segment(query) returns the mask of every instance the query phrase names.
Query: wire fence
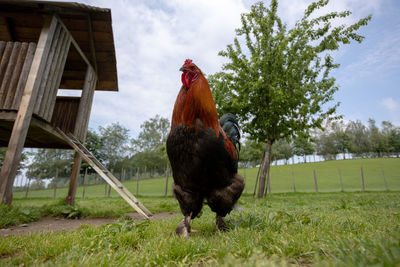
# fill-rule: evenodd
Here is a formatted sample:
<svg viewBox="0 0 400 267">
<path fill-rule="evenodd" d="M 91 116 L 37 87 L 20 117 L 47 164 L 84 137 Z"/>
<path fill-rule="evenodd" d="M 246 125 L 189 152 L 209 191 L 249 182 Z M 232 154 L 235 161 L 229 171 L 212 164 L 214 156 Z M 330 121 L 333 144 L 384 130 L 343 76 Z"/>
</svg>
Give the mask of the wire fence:
<svg viewBox="0 0 400 267">
<path fill-rule="evenodd" d="M 366 159 L 362 160 L 345 160 L 325 162 L 319 162 L 311 164 L 301 164 L 272 166 L 266 188 L 266 193 L 301 192 L 324 192 L 345 191 L 400 190 L 400 159 Z M 135 195 L 154 196 L 172 196 L 172 180 L 170 167 L 163 170 L 150 170 L 144 168 L 140 169 L 124 169 L 111 172 Z M 50 198 L 65 197 L 68 191 L 69 177 L 54 177 L 45 190 L 36 185 L 37 181 L 29 180 L 24 185 L 16 183 L 14 189 L 14 197 L 20 198 L 29 197 L 45 197 Z M 98 174 L 86 172 L 79 176 L 76 198 L 111 197 L 118 195 Z M 253 194 L 255 190 L 258 168 L 241 168 L 238 173 L 245 179 L 246 185 L 244 193 Z"/>
</svg>

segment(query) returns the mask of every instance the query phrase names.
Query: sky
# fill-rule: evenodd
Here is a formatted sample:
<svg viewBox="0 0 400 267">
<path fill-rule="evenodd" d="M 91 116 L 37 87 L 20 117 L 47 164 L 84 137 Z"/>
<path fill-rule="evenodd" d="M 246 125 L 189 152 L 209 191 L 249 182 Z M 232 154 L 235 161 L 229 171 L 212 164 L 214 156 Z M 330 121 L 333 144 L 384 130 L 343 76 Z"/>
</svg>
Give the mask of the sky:
<svg viewBox="0 0 400 267">
<path fill-rule="evenodd" d="M 119 92 L 96 92 L 89 125 L 95 131 L 98 127 L 118 122 L 129 129 L 131 137 L 136 137 L 140 131 L 140 125 L 157 114 L 170 119 L 176 97 L 181 85 L 179 69 L 186 58 L 190 58 L 206 74 L 211 74 L 221 70 L 221 66 L 227 60 L 218 56 L 218 52 L 225 49 L 227 45 L 232 43 L 235 36 L 235 29 L 241 27 L 240 14 L 248 12 L 255 0 L 171 0 L 167 1 L 147 0 L 88 0 L 78 1 L 86 4 L 99 7 L 111 8 L 119 85 Z M 341 47 L 340 51 L 333 53 L 335 61 L 341 65 L 333 74 L 340 89 L 335 95 L 335 100 L 341 103 L 336 113 L 344 116 L 344 120 L 360 120 L 365 123 L 371 118 L 375 119 L 379 125 L 382 120 L 388 120 L 400 127 L 400 0 L 331 0 L 327 7 L 321 10 L 321 14 L 331 11 L 352 10 L 351 16 L 336 23 L 353 23 L 370 14 L 374 15 L 368 26 L 361 28 L 359 32 L 366 39 L 360 44 L 355 42 Z M 305 9 L 312 1 L 304 0 L 280 0 L 278 10 L 279 15 L 289 28 L 301 17 Z M 270 1 L 264 1 L 268 6 Z"/>
</svg>

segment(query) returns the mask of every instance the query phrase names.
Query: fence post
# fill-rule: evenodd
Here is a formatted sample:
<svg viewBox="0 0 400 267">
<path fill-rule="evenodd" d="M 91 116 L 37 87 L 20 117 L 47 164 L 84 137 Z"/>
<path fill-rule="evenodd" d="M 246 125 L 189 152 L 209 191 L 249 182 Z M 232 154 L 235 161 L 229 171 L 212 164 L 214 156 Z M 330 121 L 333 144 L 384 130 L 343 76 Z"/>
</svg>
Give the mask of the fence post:
<svg viewBox="0 0 400 267">
<path fill-rule="evenodd" d="M 292 179 L 293 191 L 296 192 L 295 179 L 294 174 L 294 170 L 292 165 L 291 169 Z"/>
<path fill-rule="evenodd" d="M 168 194 L 168 181 L 169 175 L 168 171 L 168 167 L 167 165 L 165 172 L 166 177 L 165 192 L 164 196 L 167 196 Z"/>
<path fill-rule="evenodd" d="M 57 184 L 58 174 L 59 170 L 58 172 L 58 168 L 56 168 L 56 171 L 54 179 L 54 188 L 53 197 L 55 200 L 56 196 Z"/>
<path fill-rule="evenodd" d="M 317 178 L 316 173 L 314 168 L 313 173 L 314 177 L 315 191 L 316 192 L 318 192 Z"/>
<path fill-rule="evenodd" d="M 140 168 L 137 169 L 136 185 L 136 195 L 138 195 L 139 191 L 139 172 Z"/>
<path fill-rule="evenodd" d="M 27 187 L 26 189 L 25 198 L 29 197 L 28 196 L 28 195 L 30 184 L 31 179 L 29 177 Z"/>
<path fill-rule="evenodd" d="M 384 172 L 383 168 L 381 168 L 382 173 L 384 180 L 386 191 L 390 191 L 389 190 L 386 178 Z"/>
<path fill-rule="evenodd" d="M 263 156 L 263 157 L 260 163 L 260 167 L 258 168 L 258 172 L 256 178 L 255 186 L 254 188 L 253 197 L 257 196 L 256 195 L 257 186 L 260 174 L 261 165 L 264 160 L 265 154 L 265 152 Z"/>
<path fill-rule="evenodd" d="M 341 186 L 341 190 L 343 193 L 344 189 L 342 179 L 341 170 L 342 169 L 338 168 L 338 172 Z"/>
<path fill-rule="evenodd" d="M 245 164 L 243 171 L 243 177 L 244 175 L 243 179 L 244 177 L 245 189 L 245 193 L 247 193 L 247 188 L 246 184 L 247 180 L 246 173 L 246 166 Z"/>
<path fill-rule="evenodd" d="M 87 174 L 87 168 L 85 168 L 85 173 L 83 177 L 83 182 L 82 195 L 82 199 L 84 199 L 85 195 L 85 185 Z"/>
<path fill-rule="evenodd" d="M 361 172 L 362 186 L 362 191 L 365 191 L 365 186 L 364 177 L 363 168 L 361 164 Z"/>
</svg>

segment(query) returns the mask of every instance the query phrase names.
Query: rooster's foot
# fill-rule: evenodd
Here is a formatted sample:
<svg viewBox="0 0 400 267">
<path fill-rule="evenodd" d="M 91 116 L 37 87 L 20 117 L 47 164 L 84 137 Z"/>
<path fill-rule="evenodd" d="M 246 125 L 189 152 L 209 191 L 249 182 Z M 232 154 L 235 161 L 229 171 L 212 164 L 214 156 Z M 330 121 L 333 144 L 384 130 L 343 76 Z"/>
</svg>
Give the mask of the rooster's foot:
<svg viewBox="0 0 400 267">
<path fill-rule="evenodd" d="M 224 218 L 225 217 L 217 216 L 216 219 L 216 226 L 218 230 L 223 231 L 228 231 L 229 229 L 226 224 Z"/>
<path fill-rule="evenodd" d="M 185 216 L 185 217 L 178 225 L 175 231 L 176 233 L 177 234 L 184 237 L 185 239 L 189 239 L 189 233 L 193 232 L 197 232 L 197 230 L 195 230 L 191 229 L 190 223 L 191 221 L 191 216 Z"/>
</svg>

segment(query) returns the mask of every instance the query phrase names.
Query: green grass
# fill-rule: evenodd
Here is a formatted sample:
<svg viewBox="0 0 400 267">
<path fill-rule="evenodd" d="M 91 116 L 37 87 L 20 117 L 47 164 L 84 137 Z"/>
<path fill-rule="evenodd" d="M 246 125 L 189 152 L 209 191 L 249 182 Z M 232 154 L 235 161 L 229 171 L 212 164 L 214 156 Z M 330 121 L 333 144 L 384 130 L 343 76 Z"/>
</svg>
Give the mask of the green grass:
<svg viewBox="0 0 400 267">
<path fill-rule="evenodd" d="M 232 230 L 224 233 L 216 231 L 214 224 L 215 215 L 205 206 L 202 218 L 193 220 L 192 227 L 201 231 L 192 235 L 189 241 L 172 234 L 182 216 L 160 221 L 136 222 L 123 220 L 118 223 L 104 225 L 99 227 L 85 225 L 72 232 L 44 233 L 37 233 L 25 236 L 11 236 L 0 239 L 0 265 L 89 266 L 185 266 L 191 265 L 220 266 L 310 265 L 321 266 L 395 266 L 400 264 L 400 192 L 374 192 L 292 193 L 273 194 L 263 199 L 254 200 L 249 196 L 245 196 L 240 199 L 240 204 L 243 208 L 243 212 L 233 211 L 226 219 Z M 78 206 L 83 209 L 106 213 L 110 210 L 125 211 L 126 204 L 119 197 L 108 199 L 94 199 L 78 201 Z M 162 210 L 177 211 L 179 206 L 173 198 L 145 197 L 141 199 L 152 210 Z M 17 207 L 39 206 L 47 201 L 43 199 L 20 200 L 13 202 Z"/>
<path fill-rule="evenodd" d="M 294 175 L 296 188 L 297 192 L 314 192 L 314 184 L 313 171 L 315 168 L 319 192 L 332 192 L 341 190 L 338 169 L 341 171 L 344 189 L 346 191 L 357 191 L 361 190 L 361 166 L 363 166 L 364 177 L 366 190 L 385 190 L 385 185 L 381 170 L 383 169 L 388 184 L 389 190 L 400 190 L 400 158 L 386 158 L 382 159 L 362 159 L 330 161 L 312 163 L 278 166 L 271 166 L 271 192 L 293 192 L 292 177 L 292 167 Z M 165 178 L 144 179 L 139 181 L 139 189 L 138 191 L 140 196 L 160 196 L 164 195 L 165 189 Z M 244 170 L 240 168 L 239 172 L 242 176 L 246 176 L 246 184 L 245 193 L 253 193 L 258 168 L 253 168 Z M 97 198 L 105 196 L 105 184 L 86 186 L 85 193 L 85 197 L 90 198 Z M 34 198 L 46 197 L 49 198 L 53 196 L 53 189 L 35 190 L 30 191 L 28 196 Z M 136 181 L 128 181 L 123 184 L 134 194 L 136 194 Z M 57 196 L 66 196 L 68 188 L 59 188 L 57 191 Z M 14 199 L 24 198 L 26 192 L 14 192 Z M 76 197 L 81 199 L 82 193 L 82 186 L 78 187 Z M 172 177 L 169 178 L 169 195 L 171 195 L 172 181 Z M 118 195 L 113 189 L 110 194 L 113 197 Z"/>
</svg>

